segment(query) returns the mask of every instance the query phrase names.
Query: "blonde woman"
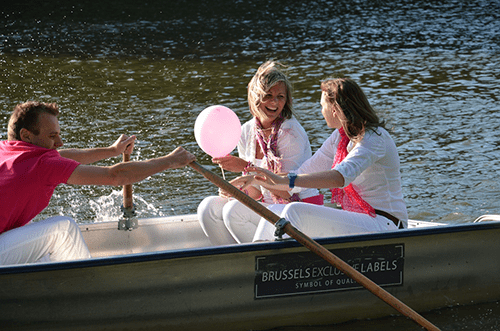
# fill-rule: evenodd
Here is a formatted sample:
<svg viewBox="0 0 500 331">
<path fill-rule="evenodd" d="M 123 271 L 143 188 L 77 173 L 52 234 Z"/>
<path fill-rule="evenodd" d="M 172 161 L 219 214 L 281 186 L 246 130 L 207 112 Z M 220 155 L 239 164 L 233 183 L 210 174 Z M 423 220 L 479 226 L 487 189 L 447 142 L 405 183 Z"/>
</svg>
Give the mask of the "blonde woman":
<svg viewBox="0 0 500 331">
<path fill-rule="evenodd" d="M 242 133 L 238 146 L 238 157 L 230 156 L 216 158 L 212 161 L 225 170 L 235 172 L 244 172 L 246 167 L 255 165 L 262 168 L 267 169 L 274 173 L 287 172 L 297 168 L 312 155 L 310 144 L 306 132 L 293 115 L 292 100 L 292 88 L 289 81 L 276 62 L 268 61 L 260 66 L 248 86 L 248 103 L 253 118 L 242 126 Z M 236 200 L 231 199 L 222 191 L 219 195 L 205 198 L 198 207 L 198 218 L 201 226 L 213 245 L 218 245 L 251 242 L 260 219 L 260 216 Z M 286 190 L 276 189 L 269 189 L 256 185 L 245 188 L 245 193 L 265 205 L 274 204 L 283 205 L 293 201 L 302 201 L 323 204 L 323 198 L 315 188 L 307 189 L 297 193 L 291 193 Z"/>
</svg>

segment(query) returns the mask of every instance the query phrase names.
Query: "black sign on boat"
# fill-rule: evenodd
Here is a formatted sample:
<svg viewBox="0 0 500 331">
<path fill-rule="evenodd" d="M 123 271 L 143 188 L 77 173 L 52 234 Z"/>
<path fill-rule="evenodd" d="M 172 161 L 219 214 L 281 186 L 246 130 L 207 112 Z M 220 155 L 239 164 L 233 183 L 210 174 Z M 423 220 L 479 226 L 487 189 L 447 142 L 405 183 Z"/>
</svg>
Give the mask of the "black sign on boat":
<svg viewBox="0 0 500 331">
<path fill-rule="evenodd" d="M 255 299 L 268 298 L 304 294 L 320 293 L 363 288 L 360 285 L 327 262 L 311 252 L 300 252 L 256 257 L 255 290 Z M 404 250 L 404 244 L 379 245 L 378 246 L 360 247 L 332 250 L 330 251 L 380 286 L 394 286 L 403 284 Z"/>
</svg>

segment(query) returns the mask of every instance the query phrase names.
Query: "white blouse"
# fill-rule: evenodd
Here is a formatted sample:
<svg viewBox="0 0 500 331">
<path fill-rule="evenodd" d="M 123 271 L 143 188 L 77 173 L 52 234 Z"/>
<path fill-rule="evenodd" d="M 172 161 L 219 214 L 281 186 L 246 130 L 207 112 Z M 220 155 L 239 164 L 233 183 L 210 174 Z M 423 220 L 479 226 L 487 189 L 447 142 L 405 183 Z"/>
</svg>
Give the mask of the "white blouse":
<svg viewBox="0 0 500 331">
<path fill-rule="evenodd" d="M 283 172 L 289 172 L 301 166 L 303 162 L 310 158 L 312 155 L 309 139 L 305 131 L 295 117 L 293 117 L 283 122 L 278 133 L 277 148 L 278 155 L 281 159 Z M 238 151 L 239 157 L 256 165 L 265 168 L 267 163 L 266 156 L 260 160 L 256 160 L 256 148 L 259 148 L 256 141 L 257 140 L 255 132 L 256 120 L 254 118 L 242 125 L 242 131 L 240 140 L 238 144 Z M 320 194 L 317 189 L 300 190 L 299 197 L 303 199 Z M 269 203 L 273 203 L 271 193 L 266 188 L 259 187 L 264 196 L 264 202 Z"/>
<path fill-rule="evenodd" d="M 354 145 L 352 141 L 348 144 L 348 154 L 344 160 L 334 168 L 344 177 L 344 187 L 352 183 L 358 194 L 375 209 L 385 211 L 406 222 L 408 216 L 401 186 L 400 161 L 396 146 L 389 133 L 384 129 L 380 127 L 375 132 L 371 131 L 367 132 L 361 141 Z M 297 173 L 302 174 L 319 172 L 331 169 L 340 138 L 340 133 L 336 129 L 315 154 L 298 168 Z"/>
</svg>

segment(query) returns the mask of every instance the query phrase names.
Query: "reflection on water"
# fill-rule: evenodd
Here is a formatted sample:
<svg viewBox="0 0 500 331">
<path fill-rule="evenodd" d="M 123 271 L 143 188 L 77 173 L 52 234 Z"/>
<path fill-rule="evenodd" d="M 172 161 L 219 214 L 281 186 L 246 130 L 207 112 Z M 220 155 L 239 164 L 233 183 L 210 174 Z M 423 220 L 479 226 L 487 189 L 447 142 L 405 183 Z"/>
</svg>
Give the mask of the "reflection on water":
<svg viewBox="0 0 500 331">
<path fill-rule="evenodd" d="M 496 174 L 499 168 L 498 105 L 500 66 L 499 20 L 500 4 L 495 1 L 417 1 L 394 3 L 355 1 L 291 3 L 283 1 L 252 1 L 207 3 L 203 1 L 177 2 L 151 1 L 138 7 L 133 1 L 97 3 L 86 0 L 72 5 L 61 1 L 50 1 L 31 6 L 8 5 L 2 10 L 0 44 L 1 138 L 5 140 L 8 115 L 16 103 L 31 99 L 56 102 L 62 107 L 61 121 L 66 147 L 106 146 L 110 144 L 122 133 L 136 134 L 139 140 L 133 158 L 145 159 L 166 154 L 180 144 L 197 154 L 200 162 L 217 171 L 194 142 L 193 127 L 197 114 L 209 105 L 222 104 L 234 110 L 243 122 L 250 118 L 246 102 L 246 85 L 260 63 L 273 56 L 286 64 L 295 88 L 294 100 L 297 113 L 308 133 L 315 150 L 330 133 L 319 111 L 319 81 L 329 76 L 339 75 L 350 76 L 361 84 L 373 104 L 390 123 L 401 156 L 404 191 L 411 218 L 455 222 L 468 222 L 483 213 L 500 213 L 496 200 L 499 190 Z M 134 187 L 136 196 L 157 207 L 143 211 L 143 216 L 193 213 L 202 197 L 216 192 L 216 188 L 188 168 L 157 174 Z M 79 222 L 96 221 L 102 211 L 90 207 L 119 188 L 81 187 L 60 187 L 44 215 L 64 213 L 70 208 Z"/>
<path fill-rule="evenodd" d="M 454 1 L 417 0 L 400 2 L 340 0 L 333 3 L 323 0 L 303 2 L 250 0 L 240 1 L 146 1 L 139 5 L 134 1 L 87 1 L 74 4 L 63 1 L 12 1 L 0 8 L 0 139 L 5 139 L 7 121 L 14 104 L 32 99 L 59 103 L 62 113 L 60 119 L 66 147 L 108 146 L 122 133 L 137 134 L 138 142 L 132 159 L 144 159 L 164 155 L 180 144 L 196 153 L 200 163 L 220 174 L 196 145 L 193 129 L 197 114 L 210 105 L 222 104 L 234 110 L 243 122 L 250 118 L 246 101 L 246 85 L 261 62 L 274 57 L 289 66 L 288 74 L 295 86 L 294 103 L 299 118 L 309 135 L 314 151 L 331 132 L 324 123 L 319 107 L 319 81 L 327 77 L 338 75 L 350 76 L 360 83 L 374 106 L 390 124 L 401 157 L 403 188 L 411 218 L 456 223 L 469 222 L 481 214 L 500 213 L 497 201 L 500 191 L 497 175 L 500 168 L 500 104 L 500 2 L 492 0 Z M 193 213 L 203 197 L 218 192 L 215 187 L 189 168 L 158 174 L 133 187 L 140 217 Z M 41 216 L 68 214 L 81 223 L 119 217 L 120 188 L 59 186 L 49 206 Z M 399 328 L 397 321 L 381 322 L 382 328 Z M 470 329 L 484 329 L 462 321 Z M 99 163 L 112 164 L 119 159 Z"/>
</svg>

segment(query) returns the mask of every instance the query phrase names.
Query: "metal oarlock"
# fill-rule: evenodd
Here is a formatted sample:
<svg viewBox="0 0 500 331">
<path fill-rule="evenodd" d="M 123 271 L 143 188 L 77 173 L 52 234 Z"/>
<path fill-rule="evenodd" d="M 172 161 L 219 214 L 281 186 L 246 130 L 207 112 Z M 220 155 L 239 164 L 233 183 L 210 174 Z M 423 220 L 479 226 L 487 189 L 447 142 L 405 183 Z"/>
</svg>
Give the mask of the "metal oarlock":
<svg viewBox="0 0 500 331">
<path fill-rule="evenodd" d="M 118 225 L 118 230 L 128 230 L 130 231 L 137 228 L 138 226 L 138 221 L 136 217 L 135 216 L 135 205 L 134 205 L 130 208 L 125 208 L 122 204 L 121 209 L 123 213 L 123 217 L 119 220 Z"/>
<path fill-rule="evenodd" d="M 285 232 L 284 227 L 290 222 L 283 218 L 280 218 L 275 224 L 276 229 L 274 235 L 274 236 L 278 238 L 275 240 L 283 240 L 282 236 L 286 233 Z"/>
</svg>

